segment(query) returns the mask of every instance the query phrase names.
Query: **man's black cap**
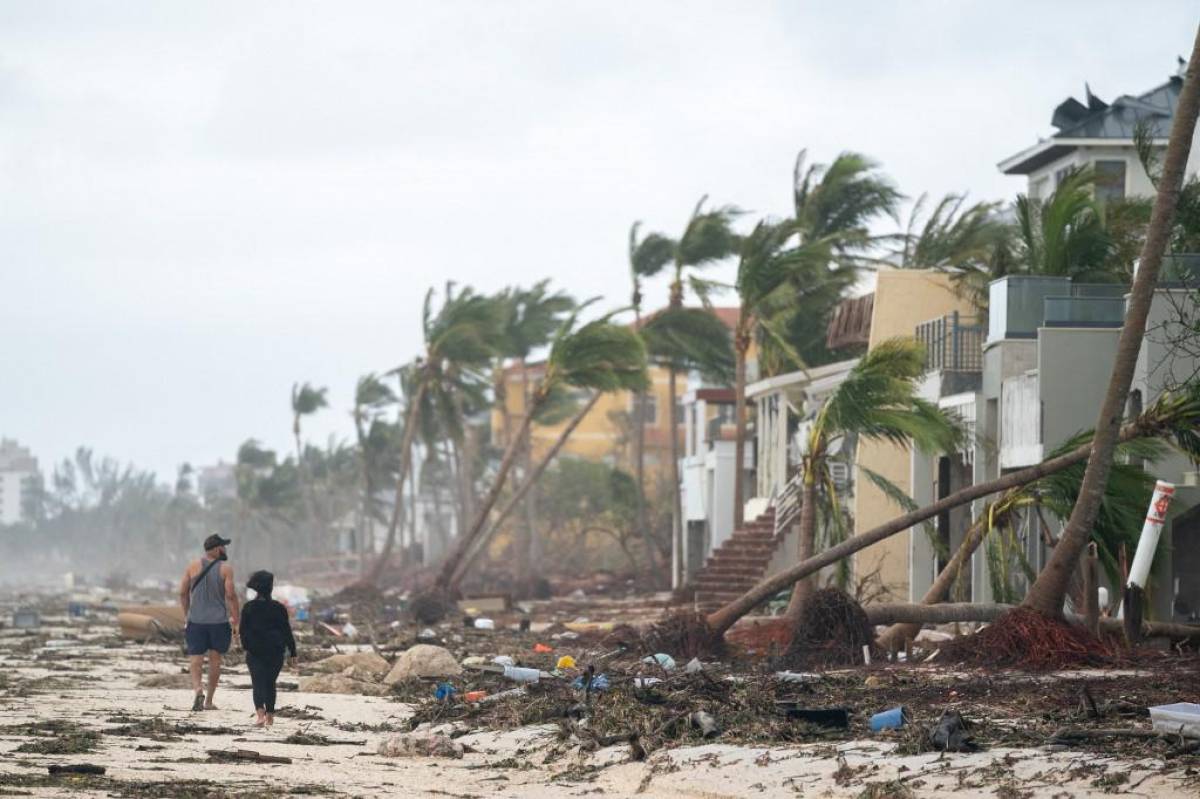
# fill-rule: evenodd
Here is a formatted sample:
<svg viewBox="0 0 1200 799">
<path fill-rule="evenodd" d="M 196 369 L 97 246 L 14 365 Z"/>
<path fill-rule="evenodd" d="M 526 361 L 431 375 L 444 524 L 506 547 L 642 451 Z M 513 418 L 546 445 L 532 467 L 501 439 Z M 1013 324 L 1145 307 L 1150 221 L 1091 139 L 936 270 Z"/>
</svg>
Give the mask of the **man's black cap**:
<svg viewBox="0 0 1200 799">
<path fill-rule="evenodd" d="M 222 538 L 220 535 L 212 534 L 205 539 L 204 544 L 204 550 L 210 550 L 220 546 L 224 546 L 231 543 L 231 539 Z"/>
</svg>

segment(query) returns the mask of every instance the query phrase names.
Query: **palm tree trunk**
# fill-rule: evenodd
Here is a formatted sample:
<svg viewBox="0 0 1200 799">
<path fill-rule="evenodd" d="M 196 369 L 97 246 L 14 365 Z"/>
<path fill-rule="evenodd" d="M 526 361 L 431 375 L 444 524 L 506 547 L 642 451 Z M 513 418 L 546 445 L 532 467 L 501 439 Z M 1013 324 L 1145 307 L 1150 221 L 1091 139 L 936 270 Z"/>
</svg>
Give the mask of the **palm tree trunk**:
<svg viewBox="0 0 1200 799">
<path fill-rule="evenodd" d="M 1058 472 L 1087 459 L 1091 451 L 1091 442 L 1069 452 L 1038 464 L 1004 475 L 994 480 L 967 486 L 931 504 L 894 518 L 883 524 L 852 537 L 759 583 L 740 597 L 707 616 L 707 624 L 714 634 L 722 633 L 761 603 L 799 580 L 865 548 L 906 530 L 941 513 L 989 495 L 1010 489 Z M 1124 426 L 1121 431 L 1120 442 L 1157 434 L 1157 430 L 1151 424 L 1139 419 Z"/>
<path fill-rule="evenodd" d="M 1199 29 L 1178 101 L 1157 194 L 1132 289 L 1110 380 L 1095 428 L 1092 451 L 1084 475 L 1079 496 L 1065 529 L 1049 561 L 1026 596 L 1023 604 L 1047 616 L 1060 617 L 1072 575 L 1076 572 L 1080 555 L 1087 543 L 1102 501 L 1118 438 L 1118 432 L 1142 341 L 1158 275 L 1182 184 L 1200 107 L 1200 33 Z"/>
<path fill-rule="evenodd" d="M 569 422 L 551 448 L 539 461 L 535 468 L 521 482 L 514 493 L 500 510 L 486 532 L 463 559 L 451 580 L 450 587 L 455 590 L 470 567 L 485 548 L 488 540 L 497 532 L 513 512 L 529 490 L 539 479 L 564 446 L 573 432 L 597 403 L 601 393 L 597 391 Z M 652 543 L 647 538 L 647 547 Z"/>
<path fill-rule="evenodd" d="M 657 552 L 649 532 L 646 507 L 645 464 L 645 411 L 646 391 L 634 391 L 632 395 L 633 401 L 634 472 L 637 487 L 636 498 L 636 522 L 641 535 L 646 543 L 648 567 L 652 574 L 657 573 Z M 634 310 L 635 316 L 635 329 L 640 331 L 642 327 L 640 309 L 635 300 Z"/>
<path fill-rule="evenodd" d="M 524 524 L 519 526 L 515 542 L 516 546 L 516 586 L 519 594 L 526 594 L 530 589 L 530 583 L 533 571 L 537 533 L 533 491 L 533 483 L 528 480 L 532 466 L 532 425 L 525 425 L 523 439 L 521 443 L 521 479 L 531 485 L 524 495 L 523 507 L 524 515 Z M 530 398 L 527 362 L 523 357 L 519 359 L 522 377 L 522 407 L 528 417 Z"/>
<path fill-rule="evenodd" d="M 809 456 L 804 463 L 805 472 L 801 492 L 801 505 L 799 517 L 799 560 L 803 562 L 813 557 L 815 551 L 816 515 L 816 469 L 813 456 Z M 813 594 L 815 578 L 810 576 L 795 582 L 786 613 L 788 619 L 793 623 L 799 620 L 805 601 Z"/>
<path fill-rule="evenodd" d="M 371 508 L 374 493 L 372 483 L 370 458 L 361 414 L 356 407 L 354 418 L 362 470 L 363 490 L 363 498 L 360 508 L 360 521 L 358 525 L 356 546 L 359 563 L 358 567 L 361 574 L 366 569 L 366 533 L 368 526 L 373 527 Z"/>
<path fill-rule="evenodd" d="M 443 592 L 448 591 L 459 565 L 481 534 L 490 512 L 497 500 L 519 455 L 521 442 L 535 414 L 545 400 L 545 395 L 539 392 L 532 405 L 525 413 L 516 436 L 510 440 L 490 489 L 477 508 L 470 528 L 460 534 L 454 548 L 443 563 L 436 582 L 436 588 Z"/>
<path fill-rule="evenodd" d="M 749 337 L 743 327 L 743 321 L 747 316 L 747 310 L 743 306 L 739 316 L 738 331 L 735 342 L 736 351 L 735 380 L 735 422 L 736 428 L 735 439 L 734 518 L 733 525 L 735 530 L 742 528 L 744 511 L 744 481 L 743 468 L 745 452 L 746 422 L 746 359 L 749 346 Z"/>
<path fill-rule="evenodd" d="M 401 447 L 401 460 L 397 480 L 395 501 L 383 549 L 365 578 L 368 584 L 376 585 L 387 566 L 394 548 L 403 508 L 404 483 L 410 469 L 412 460 L 412 450 L 420 413 L 420 406 L 427 387 L 426 381 L 422 379 L 418 384 L 417 390 L 410 402 Z"/>
<path fill-rule="evenodd" d="M 930 605 L 940 603 L 945 599 L 965 564 L 983 541 L 989 528 L 986 518 L 980 518 L 971 526 L 954 555 L 941 571 L 921 600 L 921 604 Z M 920 630 L 922 624 L 898 622 L 883 632 L 878 639 L 879 646 L 886 649 L 894 642 L 899 643 L 907 639 L 915 637 Z"/>
<path fill-rule="evenodd" d="M 673 505 L 672 509 L 674 562 L 673 577 L 674 588 L 683 586 L 686 571 L 684 561 L 684 523 L 682 515 L 682 492 L 680 482 L 676 386 L 677 374 L 675 366 L 671 365 L 668 370 L 668 429 L 672 491 Z"/>
</svg>

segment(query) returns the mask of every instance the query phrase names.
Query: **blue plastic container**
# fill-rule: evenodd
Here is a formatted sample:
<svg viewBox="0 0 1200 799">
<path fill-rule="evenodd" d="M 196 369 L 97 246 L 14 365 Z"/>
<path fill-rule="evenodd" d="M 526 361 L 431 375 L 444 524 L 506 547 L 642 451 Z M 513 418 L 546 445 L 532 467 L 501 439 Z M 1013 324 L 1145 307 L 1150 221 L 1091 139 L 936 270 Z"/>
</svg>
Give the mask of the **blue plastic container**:
<svg viewBox="0 0 1200 799">
<path fill-rule="evenodd" d="M 908 714 L 906 710 L 902 705 L 873 715 L 870 720 L 870 728 L 872 732 L 878 732 L 886 730 L 899 729 L 907 723 Z"/>
</svg>

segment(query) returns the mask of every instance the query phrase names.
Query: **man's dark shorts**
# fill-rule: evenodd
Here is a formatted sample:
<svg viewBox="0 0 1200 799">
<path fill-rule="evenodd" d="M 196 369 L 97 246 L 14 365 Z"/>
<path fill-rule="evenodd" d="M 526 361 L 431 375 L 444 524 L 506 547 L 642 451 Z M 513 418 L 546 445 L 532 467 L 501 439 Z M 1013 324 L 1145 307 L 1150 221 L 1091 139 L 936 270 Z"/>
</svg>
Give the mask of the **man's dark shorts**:
<svg viewBox="0 0 1200 799">
<path fill-rule="evenodd" d="M 187 622 L 185 630 L 185 636 L 188 656 L 204 655 L 209 651 L 215 651 L 224 655 L 229 649 L 232 641 L 232 630 L 230 622 L 218 623 L 201 623 Z"/>
</svg>

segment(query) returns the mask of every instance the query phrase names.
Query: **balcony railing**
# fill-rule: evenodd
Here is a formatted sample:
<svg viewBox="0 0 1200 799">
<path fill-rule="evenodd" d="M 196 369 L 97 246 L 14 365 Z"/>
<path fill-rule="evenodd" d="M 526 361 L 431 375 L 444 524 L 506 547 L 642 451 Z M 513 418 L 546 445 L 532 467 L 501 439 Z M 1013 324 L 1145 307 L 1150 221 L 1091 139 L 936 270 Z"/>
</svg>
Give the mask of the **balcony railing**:
<svg viewBox="0 0 1200 799">
<path fill-rule="evenodd" d="M 1086 327 L 1105 328 L 1122 327 L 1127 303 L 1123 297 L 1079 296 L 1046 296 L 1044 300 L 1043 318 L 1045 327 Z"/>
<path fill-rule="evenodd" d="M 982 372 L 983 351 L 986 329 L 972 317 L 965 317 L 955 313 L 922 323 L 916 327 L 916 338 L 925 346 L 927 355 L 926 368 L 934 371 L 969 373 Z"/>
</svg>

